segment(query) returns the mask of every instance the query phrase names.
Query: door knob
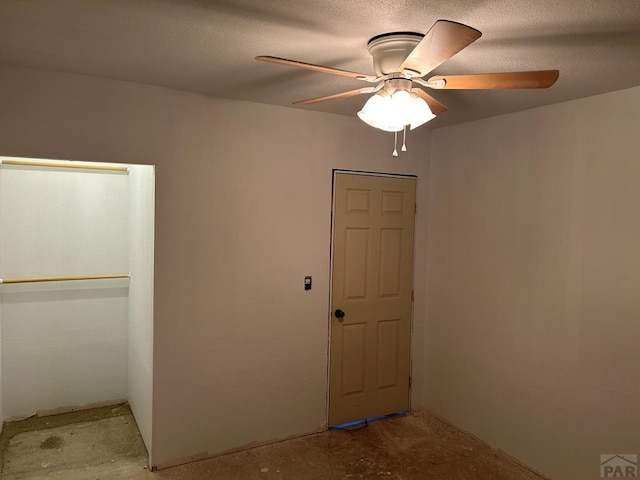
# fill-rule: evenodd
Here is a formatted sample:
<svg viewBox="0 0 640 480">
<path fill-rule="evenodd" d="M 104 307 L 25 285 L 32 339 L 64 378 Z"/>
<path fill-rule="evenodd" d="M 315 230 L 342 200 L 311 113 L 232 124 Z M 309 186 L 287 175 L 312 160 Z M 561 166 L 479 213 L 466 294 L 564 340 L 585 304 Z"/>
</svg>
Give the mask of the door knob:
<svg viewBox="0 0 640 480">
<path fill-rule="evenodd" d="M 345 314 L 343 310 L 337 309 L 335 312 L 335 314 L 336 318 L 341 319 L 345 317 Z"/>
</svg>

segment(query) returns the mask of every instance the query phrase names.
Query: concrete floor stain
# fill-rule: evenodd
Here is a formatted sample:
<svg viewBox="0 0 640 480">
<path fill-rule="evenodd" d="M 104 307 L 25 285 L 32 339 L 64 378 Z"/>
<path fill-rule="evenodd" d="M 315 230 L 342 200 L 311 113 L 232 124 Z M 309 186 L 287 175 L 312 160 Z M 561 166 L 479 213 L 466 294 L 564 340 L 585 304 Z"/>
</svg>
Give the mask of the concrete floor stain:
<svg viewBox="0 0 640 480">
<path fill-rule="evenodd" d="M 53 435 L 51 436 L 50 436 L 42 442 L 41 441 L 40 448 L 43 449 L 56 449 L 61 448 L 63 442 L 61 438 L 57 436 Z"/>
</svg>

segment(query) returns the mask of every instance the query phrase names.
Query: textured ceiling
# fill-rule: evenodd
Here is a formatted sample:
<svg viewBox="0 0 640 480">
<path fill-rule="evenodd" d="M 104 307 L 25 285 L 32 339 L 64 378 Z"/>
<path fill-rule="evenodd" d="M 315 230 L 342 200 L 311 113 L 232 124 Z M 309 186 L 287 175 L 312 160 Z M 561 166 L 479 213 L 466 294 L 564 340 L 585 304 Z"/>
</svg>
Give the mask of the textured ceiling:
<svg viewBox="0 0 640 480">
<path fill-rule="evenodd" d="M 373 73 L 372 61 L 365 45 L 370 37 L 390 31 L 426 32 L 438 18 L 465 23 L 483 32 L 483 37 L 433 71 L 439 75 L 551 69 L 560 69 L 560 79 L 551 89 L 530 91 L 433 91 L 429 92 L 450 109 L 428 125 L 437 127 L 640 85 L 640 0 L 321 0 L 0 0 L 0 63 L 131 81 L 262 103 L 290 106 L 292 101 L 368 86 L 356 80 L 254 61 L 256 55 L 273 55 L 365 73 Z M 355 116 L 367 98 L 360 96 L 301 108 Z"/>
</svg>

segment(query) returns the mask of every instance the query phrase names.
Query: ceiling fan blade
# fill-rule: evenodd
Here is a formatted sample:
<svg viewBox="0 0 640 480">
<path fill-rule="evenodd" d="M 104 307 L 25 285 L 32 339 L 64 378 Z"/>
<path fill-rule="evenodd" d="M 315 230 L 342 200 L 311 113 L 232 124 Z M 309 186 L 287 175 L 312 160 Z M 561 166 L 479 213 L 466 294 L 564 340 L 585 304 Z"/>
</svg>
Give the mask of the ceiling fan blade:
<svg viewBox="0 0 640 480">
<path fill-rule="evenodd" d="M 547 88 L 554 84 L 559 76 L 559 70 L 516 72 L 487 74 L 465 75 L 435 76 L 428 79 L 428 83 L 444 81 L 444 85 L 440 86 L 436 85 L 431 88 L 441 89 L 528 89 Z"/>
<path fill-rule="evenodd" d="M 309 99 L 298 101 L 293 102 L 293 104 L 299 104 L 306 105 L 318 103 L 332 100 L 336 99 L 345 98 L 351 97 L 363 94 L 372 93 L 375 91 L 375 87 L 365 87 L 358 89 L 344 92 L 325 96 L 317 97 Z"/>
<path fill-rule="evenodd" d="M 334 68 L 292 60 L 271 56 L 258 56 L 254 58 L 259 61 L 267 62 L 310 70 L 325 73 L 343 76 L 373 82 L 377 80 L 375 76 L 368 75 Z"/>
<path fill-rule="evenodd" d="M 419 88 L 415 88 L 411 91 L 416 93 L 424 100 L 425 100 L 433 114 L 438 115 L 447 111 L 448 111 L 447 107 L 445 106 L 433 97 L 428 94 L 423 90 Z"/>
<path fill-rule="evenodd" d="M 424 76 L 476 40 L 483 34 L 479 31 L 468 26 L 455 22 L 444 20 L 438 20 L 425 35 L 424 37 L 405 59 L 399 68 L 401 74 L 406 71 L 410 74 L 416 72 L 418 76 Z"/>
</svg>

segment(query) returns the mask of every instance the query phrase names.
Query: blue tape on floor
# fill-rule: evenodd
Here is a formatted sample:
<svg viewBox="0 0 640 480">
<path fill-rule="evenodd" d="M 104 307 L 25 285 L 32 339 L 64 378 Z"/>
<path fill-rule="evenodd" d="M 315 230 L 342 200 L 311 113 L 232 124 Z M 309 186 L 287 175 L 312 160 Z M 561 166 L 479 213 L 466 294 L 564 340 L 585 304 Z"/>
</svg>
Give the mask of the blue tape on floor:
<svg viewBox="0 0 640 480">
<path fill-rule="evenodd" d="M 343 429 L 355 426 L 361 424 L 366 423 L 377 420 L 387 418 L 391 418 L 397 416 L 404 415 L 410 413 L 407 411 L 396 412 L 391 414 L 373 417 L 341 424 L 330 427 L 330 429 Z"/>
</svg>

